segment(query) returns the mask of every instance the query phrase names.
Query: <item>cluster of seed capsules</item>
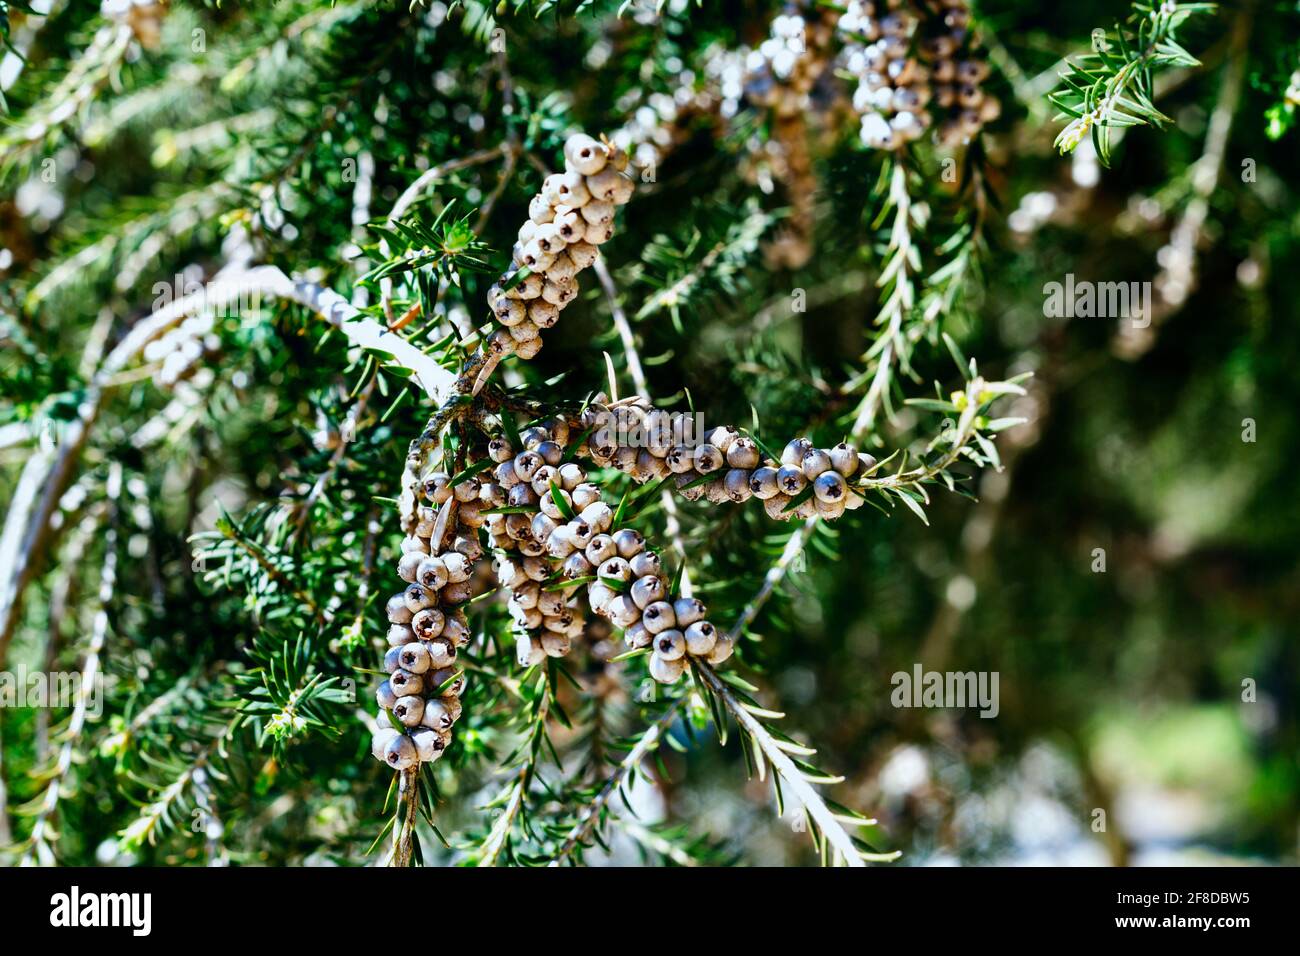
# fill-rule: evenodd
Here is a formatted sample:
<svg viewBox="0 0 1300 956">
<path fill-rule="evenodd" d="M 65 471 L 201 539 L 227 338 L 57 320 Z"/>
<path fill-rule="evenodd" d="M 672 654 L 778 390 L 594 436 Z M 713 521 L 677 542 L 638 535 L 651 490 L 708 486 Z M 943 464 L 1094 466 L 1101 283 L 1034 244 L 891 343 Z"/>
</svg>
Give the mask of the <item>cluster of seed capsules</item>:
<svg viewBox="0 0 1300 956">
<path fill-rule="evenodd" d="M 520 228 L 511 267 L 488 292 L 488 303 L 502 328 L 492 335 L 487 348 L 498 356 L 512 353 L 531 360 L 541 348 L 541 331 L 556 325 L 560 312 L 578 296 L 577 274 L 593 264 L 599 254 L 597 247 L 613 237 L 615 209 L 630 200 L 635 183 L 625 174 L 629 159 L 624 151 L 584 134 L 574 134 L 564 145 L 566 171 L 546 177 L 541 191 L 530 201 L 528 221 Z"/>
<path fill-rule="evenodd" d="M 640 483 L 672 475 L 677 490 L 690 501 L 704 498 L 714 503 L 761 500 L 768 515 L 778 521 L 816 516 L 832 520 L 866 502 L 849 481 L 869 474 L 877 465 L 875 458 L 844 442 L 827 449 L 818 448 L 807 438 L 796 438 L 786 445 L 778 462 L 764 457 L 757 443 L 729 424 L 705 430 L 702 442 L 692 438 L 691 418 L 687 413 L 671 413 L 638 401 L 610 406 L 594 403 L 583 411 L 583 424 L 592 430 L 586 449 L 594 463 L 624 471 Z"/>
<path fill-rule="evenodd" d="M 859 81 L 853 95 L 854 108 L 861 116 L 861 139 L 870 148 L 893 150 L 918 139 L 933 125 L 939 145 L 954 146 L 972 137 L 1000 114 L 1000 102 L 981 88 L 990 68 L 971 38 L 969 7 L 965 0 L 932 0 L 928 2 L 851 0 L 836 26 L 846 41 L 843 64 Z"/>
<path fill-rule="evenodd" d="M 389 598 L 385 608 L 389 626 L 384 668 L 388 674 L 375 695 L 380 708 L 378 727 L 372 739 L 372 754 L 395 770 L 406 770 L 441 757 L 451 739 L 451 728 L 460 715 L 465 678 L 456 668 L 457 651 L 468 643 L 471 634 L 462 606 L 473 597 L 472 574 L 483 553 L 476 530 L 483 525 L 477 482 L 468 481 L 452 486 L 446 475 L 435 475 L 425 482 L 424 493 L 434 507 L 420 505 L 413 533 L 404 539 L 397 571 L 407 588 Z"/>
<path fill-rule="evenodd" d="M 752 103 L 772 109 L 778 116 L 802 113 L 808 109 L 810 95 L 829 63 L 827 51 L 833 31 L 830 15 L 813 13 L 805 15 L 798 4 L 788 4 L 784 12 L 773 19 L 769 38 L 745 55 L 744 94 Z"/>
<path fill-rule="evenodd" d="M 594 613 L 621 629 L 630 649 L 651 648 L 649 671 L 654 680 L 670 684 L 686 673 L 688 653 L 718 665 L 730 657 L 735 643 L 706 620 L 707 607 L 695 598 L 672 596 L 660 555 L 647 548 L 644 536 L 633 528 L 613 526 L 617 516 L 580 464 L 565 459 L 570 428 L 566 421 L 553 420 L 520 433 L 521 449 L 502 436 L 491 439 L 487 452 L 495 464 L 492 482 L 481 485 L 484 500 L 493 506 L 485 518 L 499 556 L 493 561 L 498 580 L 510 594 L 509 607 L 515 624 L 517 653 L 521 666 L 534 666 L 548 656 L 563 657 L 584 628 L 583 611 L 572 594 L 575 583 L 586 583 L 587 604 Z"/>
</svg>

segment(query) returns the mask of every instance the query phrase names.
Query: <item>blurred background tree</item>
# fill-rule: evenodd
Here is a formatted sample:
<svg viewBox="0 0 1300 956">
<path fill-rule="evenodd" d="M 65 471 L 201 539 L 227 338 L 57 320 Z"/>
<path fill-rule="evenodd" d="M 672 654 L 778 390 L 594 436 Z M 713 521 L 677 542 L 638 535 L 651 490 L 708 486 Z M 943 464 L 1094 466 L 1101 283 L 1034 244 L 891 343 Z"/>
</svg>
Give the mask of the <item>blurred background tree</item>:
<svg viewBox="0 0 1300 956">
<path fill-rule="evenodd" d="M 863 143 L 841 16 L 850 4 L 537 2 L 90 3 L 0 0 L 5 127 L 0 134 L 0 504 L 0 671 L 102 671 L 104 696 L 66 709 L 0 707 L 0 840 L 12 861 L 83 863 L 372 863 L 393 814 L 390 772 L 369 758 L 369 694 L 400 535 L 394 503 L 407 444 L 429 416 L 422 393 L 388 357 L 359 350 L 301 305 L 274 299 L 197 313 L 147 345 L 139 331 L 174 298 L 264 262 L 337 290 L 377 322 L 398 323 L 413 345 L 454 368 L 543 178 L 572 129 L 606 134 L 633 154 L 639 187 L 604 255 L 611 283 L 590 281 L 533 363 L 511 362 L 505 383 L 523 400 L 576 402 L 609 384 L 752 428 L 772 443 L 806 432 L 825 445 L 859 429 L 876 455 L 926 447 L 944 415 L 904 401 L 959 387 L 955 349 L 996 379 L 1034 373 L 1003 414 L 1029 420 L 997 436 L 1001 469 L 970 470 L 970 498 L 936 491 L 922 524 L 907 508 L 861 509 L 832 524 L 774 524 L 758 506 L 676 502 L 692 573 L 718 618 L 745 629 L 733 669 L 839 780 L 825 796 L 880 821 L 855 833 L 905 864 L 1296 861 L 1300 791 L 1295 624 L 1300 514 L 1293 500 L 1298 296 L 1295 110 L 1300 100 L 1300 4 L 977 3 L 970 18 L 1002 114 L 952 149 L 923 138 L 892 152 Z M 642 665 L 599 631 L 564 664 L 570 679 L 519 682 L 499 602 L 480 601 L 472 617 L 482 639 L 455 744 L 431 775 L 436 835 L 421 823 L 424 862 L 814 862 L 804 817 L 773 812 L 771 774 L 749 777 L 736 730 L 718 747 L 703 698 L 688 685 L 650 694 Z M 999 714 L 893 707 L 891 674 L 924 670 L 998 672 Z M 1150 322 L 1048 315 L 1046 284 L 1150 281 Z M 475 237 L 386 279 L 372 273 L 427 246 L 372 223 L 427 228 L 438 218 Z M 620 799 L 621 763 L 631 747 L 642 779 Z M 805 37 L 789 67 L 765 40 Z M 644 521 L 661 533 L 672 518 L 655 505 Z"/>
</svg>

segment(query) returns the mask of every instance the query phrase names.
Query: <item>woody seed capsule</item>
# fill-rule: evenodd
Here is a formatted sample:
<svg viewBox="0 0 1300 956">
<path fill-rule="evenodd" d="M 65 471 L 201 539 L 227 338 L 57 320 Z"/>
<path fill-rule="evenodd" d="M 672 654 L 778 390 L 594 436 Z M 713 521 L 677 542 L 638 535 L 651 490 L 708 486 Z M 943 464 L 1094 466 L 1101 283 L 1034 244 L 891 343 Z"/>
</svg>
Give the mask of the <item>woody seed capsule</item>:
<svg viewBox="0 0 1300 956">
<path fill-rule="evenodd" d="M 697 621 L 689 626 L 685 631 L 684 638 L 687 652 L 695 656 L 705 656 L 711 653 L 718 637 L 717 631 L 709 621 Z"/>
<path fill-rule="evenodd" d="M 685 657 L 681 657 L 674 660 L 667 660 L 657 653 L 651 655 L 649 666 L 649 673 L 657 681 L 661 683 L 674 683 L 684 674 L 687 665 Z"/>
<path fill-rule="evenodd" d="M 407 770 L 418 763 L 418 751 L 412 740 L 404 734 L 399 734 L 389 742 L 384 752 L 385 763 L 394 770 L 400 771 Z"/>
<path fill-rule="evenodd" d="M 424 703 L 423 698 L 413 694 L 399 698 L 392 709 L 393 714 L 405 727 L 412 727 L 418 725 L 423 715 Z"/>
<path fill-rule="evenodd" d="M 781 492 L 792 497 L 802 491 L 806 484 L 807 480 L 802 470 L 796 466 L 786 465 L 777 472 L 777 482 Z"/>
<path fill-rule="evenodd" d="M 831 469 L 831 459 L 827 452 L 813 447 L 806 453 L 801 464 L 805 477 L 810 480 L 814 479 L 823 473 Z"/>
<path fill-rule="evenodd" d="M 677 599 L 673 604 L 673 610 L 677 626 L 684 628 L 702 619 L 707 612 L 705 605 L 698 599 L 691 597 Z"/>
<path fill-rule="evenodd" d="M 647 630 L 652 634 L 656 634 L 662 631 L 676 626 L 677 622 L 672 604 L 661 600 L 648 605 L 642 614 L 642 620 Z"/>
</svg>

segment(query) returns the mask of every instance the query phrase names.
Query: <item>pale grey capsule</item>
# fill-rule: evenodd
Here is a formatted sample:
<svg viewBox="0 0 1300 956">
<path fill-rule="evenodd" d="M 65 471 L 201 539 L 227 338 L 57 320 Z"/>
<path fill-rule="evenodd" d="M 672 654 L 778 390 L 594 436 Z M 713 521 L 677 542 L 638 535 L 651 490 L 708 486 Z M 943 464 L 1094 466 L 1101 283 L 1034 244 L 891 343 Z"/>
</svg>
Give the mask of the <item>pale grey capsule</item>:
<svg viewBox="0 0 1300 956">
<path fill-rule="evenodd" d="M 556 520 L 546 514 L 539 511 L 532 519 L 530 527 L 531 527 L 532 536 L 540 540 L 545 540 L 555 531 L 558 526 Z"/>
<path fill-rule="evenodd" d="M 717 470 L 723 466 L 724 461 L 723 454 L 714 445 L 707 443 L 695 448 L 693 457 L 695 469 L 701 473 L 706 474 Z"/>
<path fill-rule="evenodd" d="M 845 499 L 845 510 L 856 510 L 860 508 L 866 503 L 865 498 L 854 491 L 850 490 Z"/>
<path fill-rule="evenodd" d="M 634 529 L 624 528 L 613 533 L 612 538 L 619 555 L 629 559 L 644 549 L 645 540 L 642 534 Z"/>
<path fill-rule="evenodd" d="M 603 501 L 597 501 L 581 509 L 580 518 L 592 527 L 597 534 L 606 531 L 611 527 L 613 516 L 613 509 Z"/>
<path fill-rule="evenodd" d="M 813 517 L 817 515 L 817 508 L 818 502 L 815 496 L 810 496 L 793 509 L 793 515 L 798 518 L 804 519 Z"/>
<path fill-rule="evenodd" d="M 414 694 L 399 697 L 392 709 L 393 714 L 404 726 L 409 727 L 417 726 L 422 718 L 425 703 L 423 698 Z"/>
<path fill-rule="evenodd" d="M 429 553 L 429 543 L 427 539 L 412 535 L 404 538 L 401 544 L 401 552 L 405 554 L 416 552 L 426 555 Z"/>
<path fill-rule="evenodd" d="M 477 534 L 473 530 L 466 533 L 457 535 L 452 544 L 452 551 L 442 555 L 446 565 L 451 553 L 455 553 L 464 557 L 469 564 L 466 570 L 467 575 L 472 572 L 473 564 L 483 557 L 483 549 Z M 457 583 L 453 579 L 452 565 L 448 564 L 449 583 Z"/>
<path fill-rule="evenodd" d="M 521 608 L 527 609 L 536 608 L 540 594 L 540 585 L 536 582 L 529 581 L 515 589 L 513 597 L 516 602 Z"/>
<path fill-rule="evenodd" d="M 391 710 L 397 701 L 398 695 L 392 686 L 389 680 L 385 680 L 378 687 L 376 693 L 376 700 L 379 706 L 386 710 Z"/>
<path fill-rule="evenodd" d="M 807 483 L 807 479 L 803 471 L 797 466 L 787 465 L 778 470 L 777 477 L 778 487 L 783 494 L 793 497 L 803 490 Z"/>
<path fill-rule="evenodd" d="M 607 162 L 607 154 L 604 146 L 588 135 L 579 133 L 569 137 L 564 146 L 564 154 L 568 169 L 584 176 L 595 175 L 603 169 Z"/>
<path fill-rule="evenodd" d="M 445 624 L 445 615 L 443 611 L 437 608 L 426 608 L 418 613 L 412 620 L 412 629 L 417 637 L 421 640 L 429 640 L 442 634 Z M 451 588 L 449 584 L 444 593 Z"/>
<path fill-rule="evenodd" d="M 544 544 L 531 538 L 518 543 L 518 549 L 520 553 L 526 556 L 538 556 L 546 554 L 546 549 Z"/>
<path fill-rule="evenodd" d="M 433 530 L 438 521 L 438 512 L 429 507 L 420 506 L 415 513 L 415 533 L 421 537 L 428 537 L 433 534 Z"/>
<path fill-rule="evenodd" d="M 544 615 L 551 617 L 561 614 L 565 609 L 565 598 L 563 592 L 557 591 L 539 590 L 537 605 Z"/>
<path fill-rule="evenodd" d="M 677 600 L 672 604 L 677 626 L 685 628 L 702 619 L 707 612 L 706 606 L 699 599 L 692 597 L 684 597 Z"/>
<path fill-rule="evenodd" d="M 411 739 L 416 748 L 419 759 L 423 762 L 431 762 L 439 758 L 445 749 L 445 745 L 441 733 L 429 727 L 424 727 L 412 732 Z"/>
<path fill-rule="evenodd" d="M 630 473 L 636 468 L 639 451 L 635 448 L 629 446 L 625 446 L 617 449 L 613 457 L 613 466 L 626 473 Z"/>
<path fill-rule="evenodd" d="M 777 470 L 771 467 L 760 467 L 750 474 L 749 487 L 752 494 L 761 500 L 765 501 L 775 496 L 779 491 L 777 480 Z"/>
<path fill-rule="evenodd" d="M 652 575 L 646 575 L 636 579 L 632 586 L 630 593 L 638 607 L 644 609 L 649 605 L 664 599 L 667 592 L 666 586 L 660 577 Z"/>
<path fill-rule="evenodd" d="M 672 604 L 661 600 L 650 604 L 646 607 L 642 615 L 642 620 L 649 632 L 655 634 L 676 626 L 677 622 Z"/>
<path fill-rule="evenodd" d="M 554 209 L 543 194 L 539 193 L 529 202 L 529 220 L 536 224 L 541 224 L 552 221 L 554 217 Z"/>
<path fill-rule="evenodd" d="M 829 470 L 819 474 L 813 482 L 814 494 L 819 501 L 826 502 L 842 502 L 847 492 L 847 486 L 843 477 L 837 471 Z"/>
<path fill-rule="evenodd" d="M 506 489 L 495 482 L 483 482 L 480 493 L 480 500 L 485 508 L 498 508 L 506 505 Z M 491 514 L 484 517 L 490 519 Z"/>
<path fill-rule="evenodd" d="M 488 446 L 488 455 L 495 462 L 499 464 L 512 460 L 515 454 L 515 452 L 509 440 L 501 436 L 497 436 L 490 440 Z"/>
<path fill-rule="evenodd" d="M 516 657 L 520 666 L 526 668 L 535 666 L 543 661 L 546 655 L 539 638 L 527 633 L 516 636 Z"/>
<path fill-rule="evenodd" d="M 384 761 L 392 770 L 401 771 L 409 769 L 418 763 L 418 751 L 412 740 L 404 734 L 399 734 L 390 741 L 384 752 Z"/>
<path fill-rule="evenodd" d="M 562 572 L 566 578 L 572 580 L 590 575 L 593 571 L 593 565 L 584 553 L 575 552 L 566 558 L 562 567 Z"/>
<path fill-rule="evenodd" d="M 761 459 L 760 453 L 756 444 L 752 439 L 745 437 L 738 437 L 725 452 L 727 465 L 734 469 L 753 469 L 758 466 Z"/>
<path fill-rule="evenodd" d="M 562 657 L 568 654 L 571 648 L 571 642 L 568 636 L 552 630 L 546 630 L 540 636 L 540 641 L 543 649 L 548 657 Z"/>
<path fill-rule="evenodd" d="M 557 492 L 551 491 L 540 499 L 538 503 L 541 511 L 558 522 L 569 520 L 555 499 Z M 561 488 L 558 492 L 559 499 L 572 510 L 572 497 Z"/>
<path fill-rule="evenodd" d="M 457 654 L 455 646 L 451 639 L 445 635 L 422 644 L 428 655 L 430 669 L 437 669 L 450 666 L 456 660 Z"/>
<path fill-rule="evenodd" d="M 383 665 L 384 670 L 389 673 L 394 672 L 402 666 L 401 661 L 402 647 L 390 647 L 385 654 Z"/>
<path fill-rule="evenodd" d="M 454 721 L 450 710 L 443 699 L 435 698 L 426 702 L 424 713 L 421 721 L 424 726 L 437 730 L 446 730 L 450 729 Z"/>
<path fill-rule="evenodd" d="M 625 642 L 629 649 L 637 649 L 649 646 L 654 637 L 645 626 L 643 620 L 635 623 L 628 627 L 624 633 Z"/>
<path fill-rule="evenodd" d="M 550 436 L 546 429 L 538 425 L 534 425 L 523 430 L 520 434 L 520 439 L 524 446 L 524 450 L 536 451 L 539 446 L 544 442 L 549 440 Z"/>
<path fill-rule="evenodd" d="M 411 621 L 413 614 L 406 603 L 405 592 L 389 597 L 386 606 L 386 616 L 391 624 L 406 624 Z"/>
<path fill-rule="evenodd" d="M 526 575 L 529 580 L 540 582 L 546 580 L 550 575 L 550 566 L 545 560 L 539 557 L 526 557 L 523 562 L 523 567 Z"/>
<path fill-rule="evenodd" d="M 845 478 L 851 477 L 860 467 L 860 461 L 857 451 L 849 444 L 841 442 L 829 450 L 832 468 Z"/>
<path fill-rule="evenodd" d="M 553 467 L 557 467 L 561 464 L 564 454 L 564 449 L 557 442 L 548 439 L 542 442 L 537 446 L 536 451 L 543 459 L 546 464 Z"/>
<path fill-rule="evenodd" d="M 539 497 L 549 493 L 552 482 L 558 483 L 558 472 L 553 466 L 543 465 L 534 474 L 529 484 L 532 489 Z"/>
<path fill-rule="evenodd" d="M 585 550 L 586 559 L 593 565 L 598 566 L 613 557 L 617 556 L 617 549 L 611 536 L 607 534 L 596 534 Z"/>
<path fill-rule="evenodd" d="M 707 443 L 713 446 L 721 453 L 725 455 L 730 448 L 740 437 L 739 433 L 735 426 L 724 425 L 716 427 L 710 431 L 707 437 Z"/>
<path fill-rule="evenodd" d="M 684 675 L 687 665 L 685 656 L 672 660 L 665 659 L 656 652 L 651 657 L 648 669 L 650 674 L 659 683 L 673 683 Z"/>
<path fill-rule="evenodd" d="M 513 459 L 497 466 L 493 471 L 493 473 L 497 483 L 507 490 L 520 483 L 519 477 L 514 473 Z"/>
<path fill-rule="evenodd" d="M 399 731 L 390 727 L 380 727 L 372 736 L 371 754 L 378 760 L 386 762 L 386 751 L 391 742 L 402 735 Z"/>
<path fill-rule="evenodd" d="M 675 446 L 670 448 L 665 458 L 665 462 L 672 473 L 680 475 L 694 472 L 694 449 L 686 446 Z"/>
<path fill-rule="evenodd" d="M 781 455 L 781 465 L 800 467 L 804 456 L 813 446 L 809 439 L 801 437 L 793 439 L 786 445 Z"/>
<path fill-rule="evenodd" d="M 779 492 L 777 495 L 764 501 L 764 508 L 768 516 L 775 520 L 789 520 L 793 513 L 786 510 L 791 500 L 790 496 Z"/>
<path fill-rule="evenodd" d="M 689 501 L 698 501 L 705 493 L 704 485 L 697 483 L 701 476 L 691 472 L 677 475 L 674 483 L 681 495 Z"/>
<path fill-rule="evenodd" d="M 416 640 L 415 634 L 409 625 L 401 624 L 391 624 L 387 634 L 387 641 L 390 646 L 396 647 L 410 642 Z"/>
<path fill-rule="evenodd" d="M 503 557 L 496 557 L 493 563 L 495 573 L 499 583 L 508 588 L 514 588 L 523 584 L 528 578 L 522 562 Z"/>
<path fill-rule="evenodd" d="M 585 204 L 581 210 L 581 216 L 590 226 L 606 226 L 612 223 L 615 213 L 615 206 L 610 202 L 598 199 Z M 585 241 L 590 241 L 584 233 Z"/>
<path fill-rule="evenodd" d="M 481 483 L 477 477 L 471 476 L 462 480 L 453 487 L 453 494 L 457 501 L 462 503 L 471 501 L 478 498 L 481 488 Z"/>
<path fill-rule="evenodd" d="M 453 723 L 457 721 L 461 715 L 462 711 L 462 706 L 458 698 L 454 696 L 444 696 L 438 699 L 447 710 Z"/>
<path fill-rule="evenodd" d="M 634 576 L 639 578 L 649 575 L 662 575 L 662 562 L 658 553 L 651 551 L 644 551 L 631 558 L 629 563 Z"/>
<path fill-rule="evenodd" d="M 586 473 L 581 466 L 573 462 L 561 464 L 558 469 L 559 481 L 561 488 L 572 492 L 585 481 Z M 598 497 L 600 489 L 596 489 Z"/>
<path fill-rule="evenodd" d="M 436 556 L 430 556 L 423 559 L 417 569 L 416 581 L 423 586 L 431 590 L 439 590 L 444 587 L 448 580 L 448 571 L 442 557 Z"/>
<path fill-rule="evenodd" d="M 687 652 L 695 656 L 706 656 L 711 652 L 718 637 L 716 629 L 707 619 L 693 623 L 684 632 L 686 648 Z"/>
<path fill-rule="evenodd" d="M 601 578 L 616 580 L 622 582 L 629 582 L 632 578 L 632 571 L 626 559 L 616 556 L 601 563 L 597 572 Z"/>
<path fill-rule="evenodd" d="M 655 655 L 669 661 L 680 659 L 686 652 L 686 642 L 682 632 L 674 628 L 665 630 L 653 636 L 653 644 Z"/>
<path fill-rule="evenodd" d="M 707 657 L 708 662 L 713 665 L 717 665 L 722 663 L 732 655 L 734 648 L 734 640 L 726 635 L 719 634 L 716 639 L 714 644 Z"/>
<path fill-rule="evenodd" d="M 511 540 L 519 542 L 533 539 L 531 528 L 531 516 L 526 513 L 513 513 L 506 516 L 505 527 L 506 534 Z"/>
<path fill-rule="evenodd" d="M 453 696 L 458 697 L 462 695 L 467 682 L 464 674 L 458 674 L 452 667 L 444 667 L 432 673 L 432 678 L 429 685 L 432 693 L 440 697 Z"/>
<path fill-rule="evenodd" d="M 588 601 L 594 613 L 604 617 L 609 616 L 606 609 L 617 593 L 607 586 L 598 582 L 591 583 L 588 587 Z"/>
<path fill-rule="evenodd" d="M 532 507 L 538 505 L 541 498 L 529 483 L 520 481 L 507 491 L 507 501 L 510 507 Z"/>
<path fill-rule="evenodd" d="M 424 689 L 423 676 L 399 669 L 390 675 L 388 682 L 393 690 L 399 697 L 419 694 Z"/>
<path fill-rule="evenodd" d="M 433 592 L 419 584 L 411 584 L 404 593 L 404 598 L 407 608 L 414 614 L 436 603 L 436 596 Z"/>
<path fill-rule="evenodd" d="M 568 523 L 569 537 L 576 550 L 582 550 L 590 543 L 596 532 L 590 524 L 581 518 L 576 518 Z"/>
<path fill-rule="evenodd" d="M 612 623 L 621 628 L 626 628 L 642 617 L 642 612 L 629 594 L 620 594 L 610 601 L 606 608 Z"/>
<path fill-rule="evenodd" d="M 412 642 L 401 647 L 392 649 L 397 652 L 396 659 L 399 667 L 414 674 L 422 674 L 431 667 L 431 657 L 428 648 L 421 642 Z"/>
<path fill-rule="evenodd" d="M 397 569 L 399 577 L 408 582 L 416 582 L 416 574 L 425 555 L 418 551 L 411 551 L 403 554 L 399 560 Z"/>
<path fill-rule="evenodd" d="M 812 480 L 833 468 L 830 456 L 825 450 L 814 448 L 806 452 L 801 463 L 801 467 L 806 478 Z"/>
<path fill-rule="evenodd" d="M 448 616 L 442 637 L 449 639 L 456 647 L 463 647 L 467 645 L 471 636 L 468 624 L 463 618 L 463 613 L 458 611 L 455 616 Z"/>
<path fill-rule="evenodd" d="M 482 546 L 476 535 L 466 536 L 457 536 L 453 544 L 453 552 L 443 555 L 444 562 L 447 566 L 449 581 L 455 583 L 467 579 L 472 572 L 474 563 L 483 557 Z M 463 557 L 464 563 L 460 562 L 453 554 Z"/>
<path fill-rule="evenodd" d="M 543 617 L 540 611 L 535 608 L 523 609 L 513 598 L 508 601 L 507 606 L 513 620 L 517 622 L 523 629 L 534 630 L 542 625 Z"/>
<path fill-rule="evenodd" d="M 567 525 L 560 525 L 546 538 L 546 552 L 554 558 L 561 560 L 565 559 L 577 549 L 569 534 Z"/>
<path fill-rule="evenodd" d="M 814 499 L 815 510 L 818 516 L 824 519 L 833 520 L 840 517 L 846 509 L 846 498 L 842 497 L 834 500 L 825 500 L 818 498 Z"/>
<path fill-rule="evenodd" d="M 723 481 L 723 488 L 728 498 L 734 502 L 743 502 L 749 499 L 752 493 L 749 486 L 750 472 L 742 468 L 733 468 L 725 474 Z"/>
<path fill-rule="evenodd" d="M 571 498 L 575 507 L 582 510 L 600 501 L 601 497 L 599 486 L 591 483 L 583 482 L 574 487 Z"/>
<path fill-rule="evenodd" d="M 871 455 L 867 453 L 859 453 L 858 456 L 860 469 L 863 473 L 867 473 L 876 467 L 877 463 L 876 459 Z"/>
<path fill-rule="evenodd" d="M 530 481 L 535 473 L 544 463 L 542 457 L 534 451 L 525 451 L 516 456 L 514 460 L 514 472 L 521 481 Z"/>
<path fill-rule="evenodd" d="M 450 482 L 450 476 L 442 472 L 436 472 L 426 477 L 423 482 L 423 490 L 426 497 L 435 504 L 441 504 L 451 499 L 453 492 Z"/>
</svg>

